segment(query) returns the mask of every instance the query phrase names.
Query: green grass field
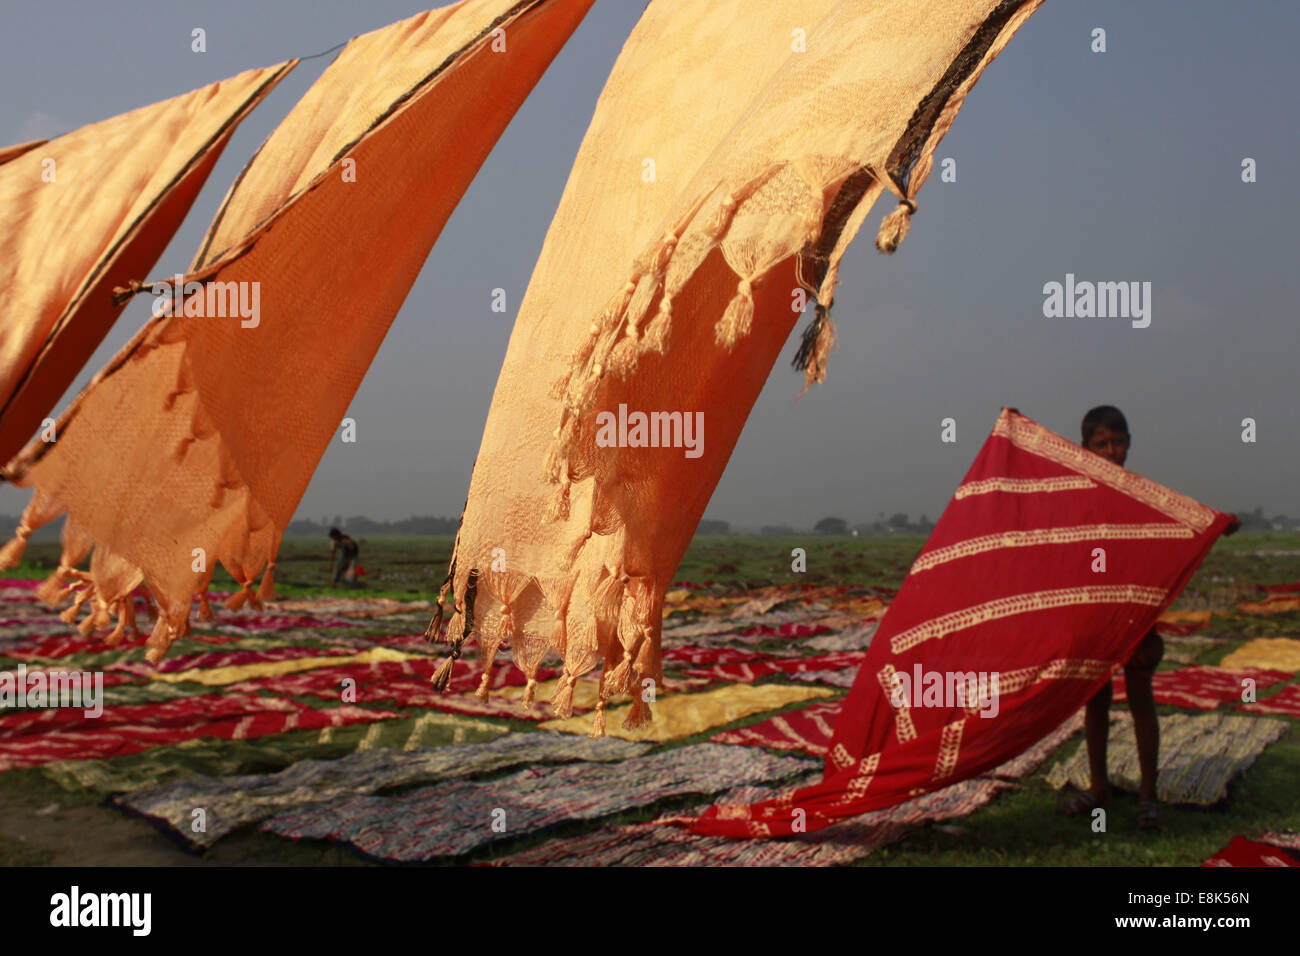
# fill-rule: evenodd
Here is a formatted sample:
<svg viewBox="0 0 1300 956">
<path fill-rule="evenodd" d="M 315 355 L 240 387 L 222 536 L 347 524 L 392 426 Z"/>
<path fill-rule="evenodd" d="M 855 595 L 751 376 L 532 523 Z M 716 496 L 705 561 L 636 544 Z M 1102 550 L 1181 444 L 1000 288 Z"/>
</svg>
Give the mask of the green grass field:
<svg viewBox="0 0 1300 956">
<path fill-rule="evenodd" d="M 1085 820 L 1064 818 L 1057 813 L 1058 794 L 1045 783 L 1045 770 L 1079 746 L 1077 735 L 1017 790 L 1004 793 L 979 812 L 945 826 L 929 826 L 861 861 L 861 865 L 1197 865 L 1238 834 L 1253 836 L 1270 829 L 1300 829 L 1300 721 L 1290 720 L 1291 730 L 1230 786 L 1228 801 L 1214 809 L 1164 808 L 1162 829 L 1154 834 L 1137 831 L 1137 796 L 1118 792 L 1106 835 L 1093 833 Z M 0 773 L 0 862 L 6 865 L 119 861 L 151 864 L 238 863 L 365 865 L 363 860 L 335 847 L 296 844 L 248 830 L 230 836 L 202 858 L 191 857 L 144 824 L 101 805 L 95 795 L 65 791 L 34 769 Z M 924 540 L 918 537 L 859 538 L 808 534 L 785 537 L 728 536 L 696 538 L 679 568 L 677 580 L 746 587 L 796 582 L 899 586 Z M 1300 580 L 1300 534 L 1238 535 L 1217 543 L 1174 607 L 1223 610 L 1207 633 L 1228 640 L 1207 650 L 1197 662 L 1211 665 L 1252 637 L 1300 635 L 1300 613 L 1257 618 L 1235 612 L 1236 602 L 1256 598 L 1255 584 Z M 432 598 L 443 579 L 453 540 L 448 538 L 362 538 L 361 554 L 366 594 L 403 598 Z M 329 588 L 328 540 L 286 540 L 277 563 L 277 589 L 284 595 L 353 594 L 355 590 Z M 559 836 L 584 832 L 604 823 L 646 820 L 673 807 L 662 804 L 592 823 L 579 823 L 496 846 L 461 862 L 484 860 Z M 41 577 L 57 562 L 57 545 L 33 542 L 23 565 L 9 576 Z M 797 546 L 807 551 L 807 573 L 792 573 L 789 553 Z M 213 589 L 229 588 L 229 580 L 219 573 Z M 770 716 L 764 714 L 728 726 L 742 726 Z"/>
</svg>

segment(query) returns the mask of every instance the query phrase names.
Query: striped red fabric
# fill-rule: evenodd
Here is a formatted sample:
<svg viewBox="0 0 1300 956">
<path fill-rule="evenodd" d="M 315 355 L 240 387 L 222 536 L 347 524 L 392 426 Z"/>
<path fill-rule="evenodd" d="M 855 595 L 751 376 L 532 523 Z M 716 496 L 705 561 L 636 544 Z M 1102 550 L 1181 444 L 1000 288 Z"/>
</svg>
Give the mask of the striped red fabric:
<svg viewBox="0 0 1300 956">
<path fill-rule="evenodd" d="M 1260 691 L 1290 679 L 1292 675 L 1288 672 L 1254 668 L 1234 670 L 1205 666 L 1192 666 L 1155 674 L 1151 679 L 1156 703 L 1203 710 L 1216 710 L 1221 702 L 1242 702 L 1244 692 L 1248 686 Z M 1114 702 L 1127 701 L 1125 676 L 1121 673 L 1114 677 Z M 1253 681 L 1253 685 L 1246 685 L 1245 680 Z"/>
<path fill-rule="evenodd" d="M 159 703 L 105 708 L 100 718 L 87 717 L 81 708 L 60 708 L 7 715 L 0 719 L 0 771 L 40 765 L 54 761 L 110 758 L 196 738 L 248 739 L 298 730 L 345 726 L 399 717 L 399 713 L 344 706 L 316 710 L 293 701 L 244 695 L 221 694 L 196 696 Z"/>
<path fill-rule="evenodd" d="M 711 667 L 685 669 L 684 674 L 720 681 L 750 683 L 760 677 L 776 674 L 792 674 L 818 671 L 837 670 L 862 665 L 864 654 L 855 652 L 834 652 L 810 657 L 776 659 L 722 664 Z"/>
<path fill-rule="evenodd" d="M 837 819 L 879 809 L 984 772 L 1021 753 L 1083 705 L 1130 656 L 1232 518 L 1107 461 L 1006 408 L 947 508 L 875 635 L 837 721 L 822 782 L 757 805 L 714 806 L 691 825 L 696 831 L 741 836 L 767 836 L 823 828 Z"/>
</svg>

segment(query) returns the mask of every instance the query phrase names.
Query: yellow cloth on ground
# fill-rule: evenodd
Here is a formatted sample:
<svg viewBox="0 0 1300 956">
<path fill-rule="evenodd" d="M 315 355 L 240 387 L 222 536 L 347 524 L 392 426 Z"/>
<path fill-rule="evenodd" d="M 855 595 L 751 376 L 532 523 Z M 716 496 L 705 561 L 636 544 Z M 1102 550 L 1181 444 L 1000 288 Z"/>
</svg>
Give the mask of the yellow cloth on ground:
<svg viewBox="0 0 1300 956">
<path fill-rule="evenodd" d="M 1296 672 L 1300 672 L 1300 640 L 1285 638 L 1257 638 L 1240 647 L 1225 657 L 1218 666 L 1227 669 L 1239 669 L 1251 667 Z"/>
<path fill-rule="evenodd" d="M 1262 602 L 1241 602 L 1236 605 L 1237 610 L 1242 613 L 1260 616 L 1288 613 L 1300 610 L 1300 596 L 1295 596 L 1280 594 L 1274 595 Z"/>
<path fill-rule="evenodd" d="M 151 675 L 151 680 L 169 683 L 180 683 L 191 682 L 211 686 L 221 686 L 245 680 L 278 676 L 330 666 L 400 661 L 419 658 L 424 659 L 424 655 L 410 654 L 388 648 L 373 648 L 357 654 L 342 656 L 304 658 L 211 668 L 196 668 L 170 673 L 158 673 Z"/>
<path fill-rule="evenodd" d="M 653 722 L 629 729 L 617 723 L 607 733 L 628 740 L 661 742 L 695 735 L 752 715 L 781 709 L 795 703 L 835 695 L 834 690 L 769 683 L 756 685 L 734 684 L 701 693 L 664 696 L 649 706 L 653 714 Z M 572 733 L 587 733 L 590 726 L 588 717 L 584 715 L 543 722 L 540 728 Z M 609 719 L 626 716 L 632 710 L 632 704 L 610 709 Z"/>
</svg>

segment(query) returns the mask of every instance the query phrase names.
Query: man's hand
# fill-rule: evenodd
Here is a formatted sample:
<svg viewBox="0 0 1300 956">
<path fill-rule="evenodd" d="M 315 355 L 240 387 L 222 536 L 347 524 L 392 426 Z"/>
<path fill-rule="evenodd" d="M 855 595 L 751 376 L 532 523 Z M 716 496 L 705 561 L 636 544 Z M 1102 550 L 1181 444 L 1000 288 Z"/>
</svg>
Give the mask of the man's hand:
<svg viewBox="0 0 1300 956">
<path fill-rule="evenodd" d="M 1232 535 L 1242 528 L 1242 522 L 1234 514 L 1230 523 L 1223 532 L 1224 536 Z"/>
</svg>

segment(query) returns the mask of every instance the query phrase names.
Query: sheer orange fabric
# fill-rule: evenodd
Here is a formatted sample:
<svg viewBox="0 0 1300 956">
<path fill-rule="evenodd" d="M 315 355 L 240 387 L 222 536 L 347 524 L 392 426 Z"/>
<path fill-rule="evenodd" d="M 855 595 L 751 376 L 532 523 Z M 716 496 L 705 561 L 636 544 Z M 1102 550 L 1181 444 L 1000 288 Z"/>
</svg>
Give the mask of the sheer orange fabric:
<svg viewBox="0 0 1300 956">
<path fill-rule="evenodd" d="M 23 144 L 0 152 L 0 367 L 0 462 L 8 461 L 33 434 L 91 356 L 125 305 L 112 299 L 112 288 L 152 268 L 188 211 L 236 127 L 297 63 L 293 61 L 257 70 L 74 131 L 52 141 Z"/>
<path fill-rule="evenodd" d="M 440 680 L 473 635 L 486 662 L 508 638 L 517 663 L 531 677 L 549 649 L 563 657 L 564 672 L 552 706 L 567 718 L 576 679 L 603 664 L 602 703 L 613 694 L 636 691 L 625 728 L 648 720 L 643 682 L 660 680 L 659 639 L 663 596 L 755 400 L 795 321 L 799 296 L 814 293 L 818 312 L 801 351 L 808 385 L 821 380 L 833 335 L 829 312 L 841 256 L 882 190 L 901 200 L 881 225 L 876 245 L 892 252 L 903 236 L 934 154 L 973 83 L 1041 0 L 806 0 L 656 0 L 648 6 L 607 82 L 522 305 L 492 403 L 449 576 L 431 632 L 438 631 L 446 602 L 452 651 Z M 604 707 L 598 706 L 591 733 L 604 733 Z"/>
<path fill-rule="evenodd" d="M 0 147 L 0 166 L 47 142 L 47 140 L 35 140 L 27 142 L 13 145 L 6 147 Z"/>
<path fill-rule="evenodd" d="M 14 475 L 44 491 L 95 544 L 95 554 L 138 570 L 159 602 L 160 616 L 148 643 L 154 660 L 187 628 L 193 594 L 204 591 L 218 559 L 242 586 L 228 606 L 258 601 L 254 578 L 266 566 L 260 594 L 269 593 L 278 540 L 393 318 L 449 215 L 518 107 L 590 7 L 592 0 L 463 0 L 352 40 L 264 145 L 232 188 L 185 280 L 196 284 L 177 314 L 153 319 L 62 416 L 55 445 L 31 444 L 14 464 Z M 92 563 L 93 601 L 105 620 L 122 602 L 125 577 L 101 578 Z M 239 296 L 239 315 L 212 315 L 233 299 Z"/>
</svg>

